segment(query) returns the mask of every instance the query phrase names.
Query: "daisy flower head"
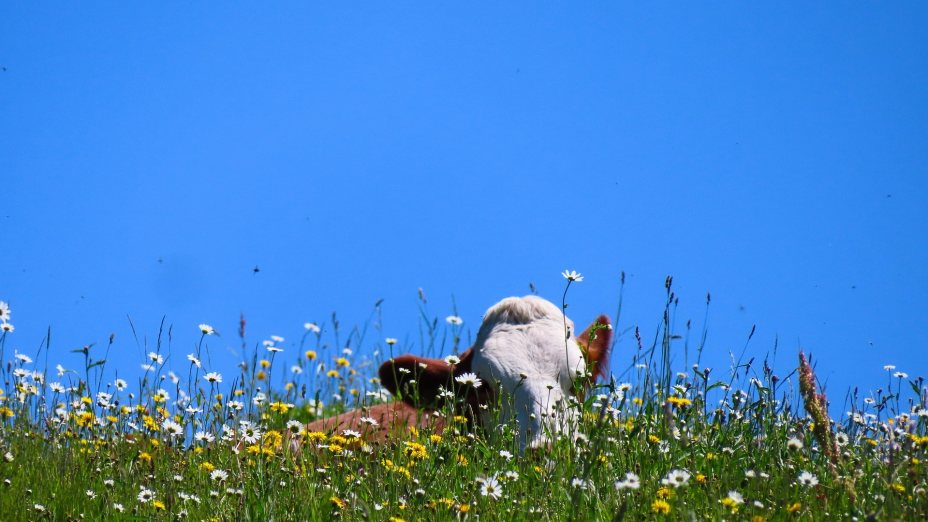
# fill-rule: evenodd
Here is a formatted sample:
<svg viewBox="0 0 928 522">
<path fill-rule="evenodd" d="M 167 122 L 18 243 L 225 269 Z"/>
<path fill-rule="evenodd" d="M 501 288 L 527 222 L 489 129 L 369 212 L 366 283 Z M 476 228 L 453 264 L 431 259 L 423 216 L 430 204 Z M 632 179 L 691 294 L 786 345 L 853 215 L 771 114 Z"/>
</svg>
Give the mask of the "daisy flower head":
<svg viewBox="0 0 928 522">
<path fill-rule="evenodd" d="M 810 472 L 806 471 L 802 471 L 798 477 L 797 481 L 800 485 L 808 487 L 812 487 L 816 486 L 819 482 L 818 478 Z"/>
<path fill-rule="evenodd" d="M 662 485 L 668 485 L 676 488 L 687 485 L 691 475 L 688 471 L 680 469 L 675 469 L 670 471 L 666 477 L 660 481 Z"/>
<path fill-rule="evenodd" d="M 211 335 L 215 333 L 215 331 L 213 327 L 208 324 L 203 323 L 198 325 L 199 330 L 200 330 L 203 335 Z"/>
<path fill-rule="evenodd" d="M 148 357 L 149 359 L 157 364 L 163 364 L 164 360 L 163 356 L 160 354 L 156 352 L 149 352 Z"/>
<path fill-rule="evenodd" d="M 499 483 L 496 477 L 486 477 L 478 480 L 481 484 L 480 491 L 481 495 L 497 500 L 502 497 L 502 491 Z"/>
<path fill-rule="evenodd" d="M 561 274 L 564 278 L 571 282 L 583 282 L 583 277 L 579 272 L 566 270 Z"/>
<path fill-rule="evenodd" d="M 456 315 L 450 315 L 446 317 L 446 322 L 449 324 L 456 326 L 460 325 L 464 322 L 462 318 Z"/>
<path fill-rule="evenodd" d="M 114 382 L 114 386 L 118 391 L 122 391 L 126 389 L 128 385 L 126 380 L 119 378 L 117 378 Z"/>
<path fill-rule="evenodd" d="M 192 353 L 187 355 L 187 359 L 194 365 L 198 368 L 201 368 L 201 361 L 195 356 L 196 355 Z"/>
<path fill-rule="evenodd" d="M 222 377 L 220 373 L 216 372 L 209 372 L 204 375 L 205 380 L 211 383 L 222 383 Z"/>
<path fill-rule="evenodd" d="M 23 364 L 29 364 L 33 362 L 33 360 L 28 355 L 16 352 L 14 356 L 15 359 L 19 361 Z"/>
<path fill-rule="evenodd" d="M 8 303 L 4 301 L 0 301 L 0 321 L 6 322 L 10 320 L 11 316 L 11 311 Z"/>
<path fill-rule="evenodd" d="M 216 469 L 210 472 L 210 476 L 211 480 L 218 482 L 224 482 L 228 477 L 228 472 L 220 469 Z"/>
<path fill-rule="evenodd" d="M 639 476 L 631 472 L 627 472 L 623 480 L 616 481 L 615 486 L 617 490 L 627 489 L 631 489 L 636 490 L 640 488 L 640 480 Z"/>
<path fill-rule="evenodd" d="M 446 357 L 445 356 L 444 360 L 447 364 L 452 365 L 456 365 L 460 363 L 460 359 L 458 356 L 454 355 L 450 355 Z"/>
<path fill-rule="evenodd" d="M 479 388 L 482 384 L 482 380 L 478 378 L 476 374 L 472 372 L 468 372 L 462 374 L 455 378 L 455 381 L 463 385 L 470 386 L 474 388 Z"/>
<path fill-rule="evenodd" d="M 803 443 L 798 437 L 793 437 L 788 440 L 787 445 L 788 448 L 794 450 L 800 450 L 804 447 Z"/>
<path fill-rule="evenodd" d="M 389 345 L 394 345 L 397 343 L 397 339 L 393 338 L 386 338 L 385 342 Z"/>
<path fill-rule="evenodd" d="M 162 425 L 164 432 L 173 437 L 177 437 L 183 434 L 183 427 L 179 424 L 170 419 L 166 419 Z"/>
<path fill-rule="evenodd" d="M 6 322 L 2 322 L 1 324 L 0 322 L 0 328 L 3 332 L 8 333 L 12 332 L 15 330 L 14 326 L 10 323 Z"/>
<path fill-rule="evenodd" d="M 837 432 L 835 435 L 835 442 L 839 447 L 843 447 L 847 445 L 850 441 L 849 437 L 846 433 L 842 432 Z"/>
<path fill-rule="evenodd" d="M 203 431 L 199 431 L 194 435 L 194 439 L 199 442 L 210 443 L 215 440 L 215 436 L 209 432 Z"/>
<path fill-rule="evenodd" d="M 141 503 L 147 503 L 154 499 L 156 495 L 153 491 L 146 488 L 142 487 L 140 491 L 137 496 L 138 501 Z"/>
<path fill-rule="evenodd" d="M 321 328 L 316 324 L 311 322 L 307 322 L 305 323 L 304 324 L 304 328 L 309 331 L 317 334 L 321 332 Z"/>
</svg>

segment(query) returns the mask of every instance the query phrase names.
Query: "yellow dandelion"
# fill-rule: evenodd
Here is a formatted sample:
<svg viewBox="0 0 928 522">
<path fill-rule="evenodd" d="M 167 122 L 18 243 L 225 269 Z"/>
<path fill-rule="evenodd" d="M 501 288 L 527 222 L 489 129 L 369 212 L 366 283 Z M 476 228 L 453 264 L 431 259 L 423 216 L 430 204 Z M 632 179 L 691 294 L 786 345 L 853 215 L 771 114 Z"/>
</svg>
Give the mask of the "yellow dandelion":
<svg viewBox="0 0 928 522">
<path fill-rule="evenodd" d="M 316 352 L 312 350 L 309 350 L 304 353 L 305 357 L 309 360 L 314 360 L 318 357 L 317 356 Z"/>
<path fill-rule="evenodd" d="M 661 499 L 657 499 L 652 502 L 651 507 L 652 512 L 659 514 L 667 514 L 670 512 L 671 508 L 669 503 Z"/>
</svg>

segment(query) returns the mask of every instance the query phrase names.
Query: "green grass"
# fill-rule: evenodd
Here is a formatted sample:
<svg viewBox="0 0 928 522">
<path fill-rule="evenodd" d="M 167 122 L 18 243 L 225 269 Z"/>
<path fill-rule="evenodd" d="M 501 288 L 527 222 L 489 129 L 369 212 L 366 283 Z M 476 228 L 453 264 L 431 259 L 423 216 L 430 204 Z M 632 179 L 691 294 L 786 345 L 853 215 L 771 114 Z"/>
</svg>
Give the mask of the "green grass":
<svg viewBox="0 0 928 522">
<path fill-rule="evenodd" d="M 4 520 L 124 520 L 128 519 L 259 520 L 403 519 L 408 520 L 691 520 L 917 520 L 928 514 L 926 459 L 928 413 L 919 392 L 924 383 L 899 376 L 895 391 L 852 406 L 857 415 L 835 422 L 824 418 L 794 372 L 781 379 L 765 364 L 739 361 L 726 372 L 691 365 L 686 373 L 671 372 L 671 358 L 699 357 L 701 346 L 683 351 L 673 333 L 674 300 L 669 279 L 663 324 L 650 347 L 636 333 L 637 349 L 614 352 L 613 360 L 629 371 L 596 386 L 577 407 L 583 413 L 577 433 L 555 442 L 550 450 L 519 454 L 511 426 L 487 432 L 460 427 L 440 434 L 411 430 L 393 444 L 372 444 L 360 437 L 295 433 L 302 450 L 287 442 L 297 425 L 320 415 L 379 400 L 374 368 L 381 361 L 361 359 L 333 347 L 352 345 L 387 356 L 401 347 L 366 341 L 367 327 L 357 328 L 340 341 L 336 320 L 323 334 L 307 331 L 299 343 L 281 343 L 284 353 L 269 352 L 261 344 L 251 349 L 242 331 L 243 363 L 235 377 L 225 375 L 222 383 L 207 383 L 210 335 L 201 334 L 196 348 L 204 368 L 197 368 L 158 336 L 153 347 L 138 342 L 143 359 L 150 350 L 168 359 L 123 391 L 105 380 L 107 345 L 83 349 L 84 368 L 63 374 L 10 355 L 12 332 L 0 336 L 4 385 L 0 415 L 0 509 Z M 423 306 L 420 348 L 448 354 L 461 342 L 460 326 L 440 327 Z M 242 440 L 241 421 L 253 421 L 263 434 L 253 444 Z M 192 439 L 200 430 L 216 437 L 211 443 Z M 172 421 L 181 426 L 182 436 L 167 433 Z M 97 402 L 100 391 L 112 394 L 104 406 Z M 668 484 L 670 476 L 687 477 L 684 484 Z M 627 474 L 634 474 L 636 487 L 628 487 Z M 160 401 L 158 390 L 164 389 L 171 398 Z M 185 394 L 190 399 L 181 406 L 174 401 Z M 177 372 L 177 382 L 167 375 L 170 367 Z M 53 391 L 53 381 L 67 389 Z M 153 498 L 139 500 L 146 489 Z M 224 437 L 223 424 L 234 430 Z"/>
</svg>

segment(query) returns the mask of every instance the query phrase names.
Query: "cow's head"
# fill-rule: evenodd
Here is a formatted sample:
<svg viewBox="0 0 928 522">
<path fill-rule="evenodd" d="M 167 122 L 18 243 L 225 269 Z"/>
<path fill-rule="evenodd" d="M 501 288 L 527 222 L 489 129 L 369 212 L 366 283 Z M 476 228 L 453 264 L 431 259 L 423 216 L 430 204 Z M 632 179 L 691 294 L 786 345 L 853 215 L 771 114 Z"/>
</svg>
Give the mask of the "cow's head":
<svg viewBox="0 0 928 522">
<path fill-rule="evenodd" d="M 609 318 L 603 314 L 578 336 L 574 337 L 572 321 L 566 320 L 568 331 L 564 330 L 565 319 L 556 306 L 537 297 L 505 299 L 488 310 L 474 346 L 462 353 L 454 365 L 445 360 L 405 355 L 388 360 L 379 368 L 379 376 L 384 387 L 408 405 L 427 410 L 441 409 L 452 400 L 456 412 L 486 427 L 496 419 L 503 423 L 515 419 L 519 425 L 522 446 L 537 446 L 546 441 L 548 432 L 562 431 L 562 425 L 546 421 L 556 419 L 568 396 L 580 395 L 607 371 L 612 332 Z M 455 378 L 470 372 L 477 373 L 484 383 L 479 389 L 455 383 Z M 501 411 L 493 411 L 496 404 L 501 404 Z"/>
</svg>

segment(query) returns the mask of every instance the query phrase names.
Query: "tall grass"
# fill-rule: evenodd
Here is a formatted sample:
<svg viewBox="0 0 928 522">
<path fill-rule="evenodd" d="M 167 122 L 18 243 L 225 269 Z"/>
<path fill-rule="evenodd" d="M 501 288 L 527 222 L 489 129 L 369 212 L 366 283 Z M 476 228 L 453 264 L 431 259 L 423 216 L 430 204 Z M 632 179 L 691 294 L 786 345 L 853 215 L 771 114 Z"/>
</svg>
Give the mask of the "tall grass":
<svg viewBox="0 0 928 522">
<path fill-rule="evenodd" d="M 4 520 L 105 520 L 189 518 L 195 520 L 329 520 L 333 518 L 386 520 L 519 519 L 592 520 L 698 519 L 703 520 L 922 520 L 928 512 L 926 460 L 928 412 L 923 381 L 888 369 L 890 386 L 872 398 L 849 394 L 850 414 L 836 421 L 829 418 L 810 363 L 779 377 L 766 359 L 738 357 L 726 373 L 700 366 L 706 338 L 704 326 L 694 353 L 690 354 L 690 321 L 683 335 L 677 335 L 676 300 L 669 277 L 661 322 L 649 343 L 638 328 L 616 325 L 617 333 L 634 332 L 634 349 L 615 348 L 612 356 L 618 371 L 570 406 L 580 413 L 579 429 L 555 441 L 550 450 L 520 454 L 514 426 L 472 430 L 449 408 L 442 412 L 451 426 L 443 431 L 411 429 L 393 443 L 376 444 L 364 433 L 311 433 L 304 423 L 317 417 L 390 399 L 373 376 L 382 359 L 407 351 L 406 343 L 383 339 L 378 302 L 367 323 L 344 334 L 334 313 L 330 325 L 307 324 L 298 341 L 248 341 L 244 317 L 240 323 L 241 362 L 234 375 L 213 375 L 210 328 L 187 325 L 179 335 L 196 348 L 189 353 L 174 348 L 175 331 L 162 327 L 153 341 L 135 339 L 141 363 L 151 366 L 130 386 L 105 362 L 113 342 L 80 348 L 83 368 L 49 367 L 51 331 L 36 354 L 9 353 L 14 331 L 0 332 L 3 387 L 0 409 L 0 513 Z M 462 325 L 432 316 L 421 293 L 419 351 L 442 356 L 464 347 Z M 687 372 L 672 371 L 673 358 L 686 361 Z"/>
</svg>

